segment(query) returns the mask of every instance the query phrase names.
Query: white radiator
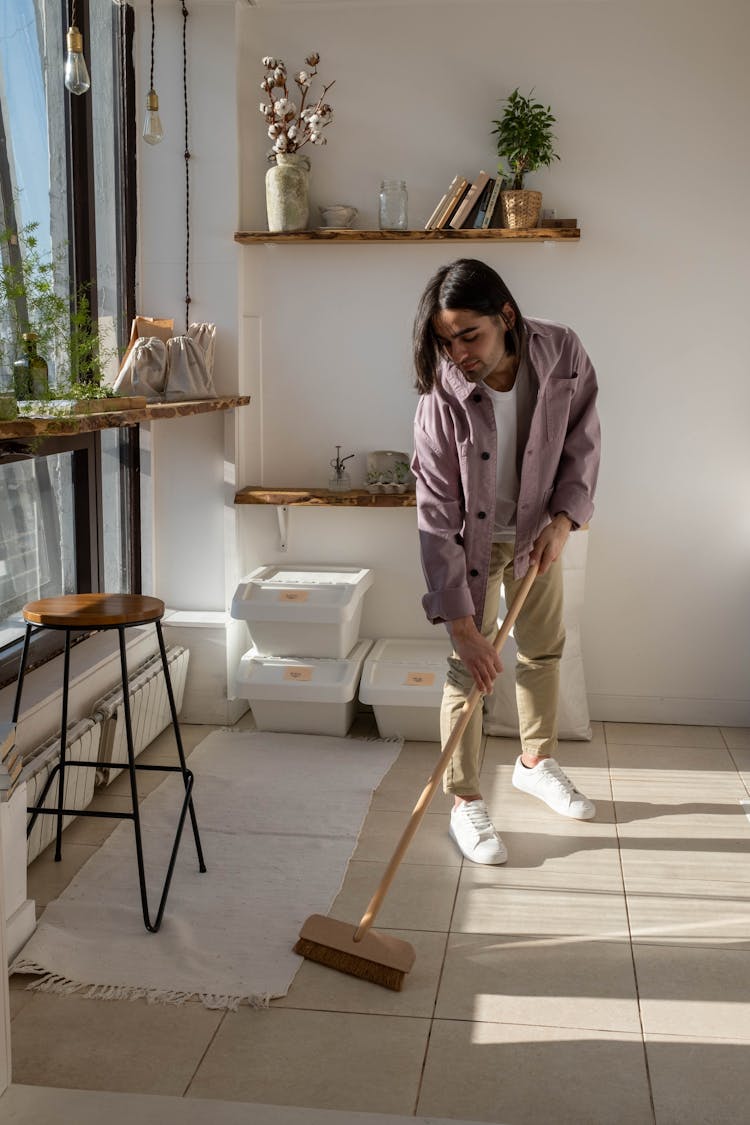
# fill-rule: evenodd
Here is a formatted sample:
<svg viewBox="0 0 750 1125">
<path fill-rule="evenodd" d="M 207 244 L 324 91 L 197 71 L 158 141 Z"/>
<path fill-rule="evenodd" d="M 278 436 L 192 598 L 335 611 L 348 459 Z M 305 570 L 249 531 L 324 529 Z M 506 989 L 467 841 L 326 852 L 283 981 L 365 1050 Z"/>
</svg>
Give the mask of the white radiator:
<svg viewBox="0 0 750 1125">
<path fill-rule="evenodd" d="M 135 756 L 139 755 L 172 721 L 160 654 L 158 654 L 129 674 L 129 700 Z M 97 701 L 92 707 L 92 718 L 102 724 L 102 734 L 99 752 L 99 760 L 122 766 L 127 762 L 125 721 L 121 686 Z M 183 699 L 190 651 L 182 646 L 172 646 L 166 651 L 176 709 L 179 714 Z M 121 772 L 120 768 L 104 767 L 96 771 L 97 783 L 109 784 Z"/>
<path fill-rule="evenodd" d="M 21 778 L 27 785 L 27 806 L 36 804 L 52 768 L 59 761 L 60 735 L 58 734 L 23 755 L 24 765 Z M 88 717 L 70 725 L 68 732 L 66 758 L 93 762 L 98 758 L 102 729 L 101 724 Z M 94 793 L 96 769 L 91 768 L 65 767 L 64 807 L 70 809 L 85 809 L 91 801 Z M 56 837 L 56 819 L 48 815 L 39 815 L 27 843 L 27 862 L 31 863 Z M 55 778 L 45 799 L 44 808 L 57 808 L 58 782 Z M 71 823 L 74 817 L 70 815 L 63 820 L 64 827 Z"/>
</svg>

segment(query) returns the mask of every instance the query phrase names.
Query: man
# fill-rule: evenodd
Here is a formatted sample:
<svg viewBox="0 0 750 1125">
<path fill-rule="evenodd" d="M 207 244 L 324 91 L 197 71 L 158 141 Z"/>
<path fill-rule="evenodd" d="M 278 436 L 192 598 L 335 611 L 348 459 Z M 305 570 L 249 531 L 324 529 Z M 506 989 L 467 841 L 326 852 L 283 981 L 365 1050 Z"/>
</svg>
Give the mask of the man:
<svg viewBox="0 0 750 1125">
<path fill-rule="evenodd" d="M 586 820 L 596 815 L 593 803 L 577 791 L 555 760 L 560 661 L 564 645 L 560 555 L 570 532 L 590 520 L 599 461 L 600 435 L 596 406 L 597 386 L 594 368 L 575 334 L 565 326 L 524 318 L 508 288 L 496 272 L 480 261 L 463 258 L 437 271 L 422 294 L 414 326 L 414 360 L 420 397 L 414 426 L 414 456 L 421 555 L 428 591 L 422 601 L 429 621 L 446 624 L 453 646 L 441 709 L 441 734 L 444 745 L 473 684 L 488 693 L 503 665 L 493 647 L 501 585 L 509 606 L 530 564 L 540 568 L 514 628 L 517 647 L 516 689 L 522 751 L 514 767 L 513 784 L 564 815 Z M 478 863 L 499 864 L 507 861 L 506 849 L 489 816 L 478 785 L 482 717 L 478 706 L 445 772 L 444 789 L 455 796 L 449 832 L 466 858 Z"/>
</svg>

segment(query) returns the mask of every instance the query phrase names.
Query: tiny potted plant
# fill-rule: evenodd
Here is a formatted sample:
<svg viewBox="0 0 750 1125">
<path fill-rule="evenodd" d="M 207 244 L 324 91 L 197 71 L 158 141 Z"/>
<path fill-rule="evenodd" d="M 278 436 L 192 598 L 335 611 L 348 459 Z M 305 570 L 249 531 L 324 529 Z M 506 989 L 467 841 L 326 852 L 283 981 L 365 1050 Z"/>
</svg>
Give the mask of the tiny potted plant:
<svg viewBox="0 0 750 1125">
<path fill-rule="evenodd" d="M 367 471 L 366 478 L 366 486 L 368 491 L 372 493 L 380 492 L 384 491 L 381 479 L 381 474 L 379 470 L 372 468 Z"/>
<path fill-rule="evenodd" d="M 542 192 L 523 189 L 525 175 L 560 158 L 553 148 L 555 137 L 552 128 L 556 121 L 549 107 L 533 100 L 533 89 L 524 97 L 517 88 L 506 98 L 503 116 L 494 122 L 500 173 L 510 180 L 510 188 L 500 193 L 504 227 L 524 229 L 537 226 L 541 210 Z"/>
<path fill-rule="evenodd" d="M 394 464 L 393 469 L 393 473 L 398 493 L 406 492 L 409 473 L 409 465 L 407 461 L 398 460 Z"/>
<path fill-rule="evenodd" d="M 394 473 L 392 469 L 389 469 L 382 472 L 380 475 L 382 490 L 387 493 L 392 493 L 397 491 L 397 487 L 394 478 Z"/>
</svg>

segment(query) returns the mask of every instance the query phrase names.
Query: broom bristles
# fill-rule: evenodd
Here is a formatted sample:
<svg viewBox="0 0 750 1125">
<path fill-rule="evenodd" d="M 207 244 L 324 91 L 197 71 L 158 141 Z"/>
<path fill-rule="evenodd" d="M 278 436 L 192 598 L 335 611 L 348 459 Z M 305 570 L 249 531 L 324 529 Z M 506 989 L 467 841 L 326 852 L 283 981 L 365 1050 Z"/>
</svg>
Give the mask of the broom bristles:
<svg viewBox="0 0 750 1125">
<path fill-rule="evenodd" d="M 351 953 L 344 952 L 305 938 L 300 937 L 294 947 L 294 951 L 305 958 L 348 974 L 380 985 L 395 991 L 401 991 L 406 973 L 393 967 L 383 965 Z"/>
</svg>

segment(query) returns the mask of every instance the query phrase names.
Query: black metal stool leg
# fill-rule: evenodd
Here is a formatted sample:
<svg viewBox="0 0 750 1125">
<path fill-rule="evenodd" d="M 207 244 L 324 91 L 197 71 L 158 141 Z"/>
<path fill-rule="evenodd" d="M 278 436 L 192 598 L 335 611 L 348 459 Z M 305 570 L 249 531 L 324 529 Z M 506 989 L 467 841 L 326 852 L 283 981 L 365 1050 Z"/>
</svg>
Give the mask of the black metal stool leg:
<svg viewBox="0 0 750 1125">
<path fill-rule="evenodd" d="M 139 884 L 144 922 L 147 929 L 152 930 L 149 915 L 140 822 L 139 806 L 134 753 L 131 716 L 129 702 L 129 690 L 124 627 L 119 627 L 118 632 L 126 739 L 132 810 L 136 848 Z"/>
<path fill-rule="evenodd" d="M 26 667 L 28 656 L 29 644 L 33 629 L 32 625 L 27 622 L 25 633 L 21 660 L 16 690 L 15 699 L 12 717 L 12 722 L 17 723 L 20 710 L 20 705 Z"/>
<path fill-rule="evenodd" d="M 62 708 L 60 748 L 59 775 L 58 780 L 58 806 L 56 831 L 55 862 L 61 862 L 61 854 L 63 823 L 65 768 L 67 733 L 68 699 L 70 667 L 70 630 L 65 629 L 65 638 Z"/>
<path fill-rule="evenodd" d="M 151 922 L 146 883 L 136 777 L 136 769 L 128 689 L 128 677 L 125 645 L 124 626 L 119 626 L 118 630 L 123 691 L 123 708 L 125 720 L 128 767 L 130 778 L 132 809 L 136 848 L 140 891 L 144 923 L 147 930 L 154 933 L 158 931 L 162 921 L 188 807 L 190 803 L 193 784 L 193 774 L 183 765 L 182 773 L 185 784 L 185 793 L 178 822 L 169 863 L 155 919 Z"/>
<path fill-rule="evenodd" d="M 187 789 L 189 772 L 186 763 L 179 725 L 164 641 L 160 621 L 156 621 L 155 623 L 162 663 L 176 744 L 184 781 Z M 206 870 L 195 811 L 191 795 L 188 806 L 199 864 L 199 871 L 204 874 Z"/>
</svg>

